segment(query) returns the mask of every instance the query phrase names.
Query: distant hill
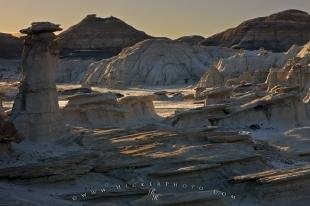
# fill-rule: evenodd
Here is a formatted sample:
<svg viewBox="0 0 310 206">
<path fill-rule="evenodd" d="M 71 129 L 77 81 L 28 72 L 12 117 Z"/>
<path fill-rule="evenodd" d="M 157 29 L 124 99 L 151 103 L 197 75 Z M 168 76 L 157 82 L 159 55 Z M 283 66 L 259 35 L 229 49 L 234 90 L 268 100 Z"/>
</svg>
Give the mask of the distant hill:
<svg viewBox="0 0 310 206">
<path fill-rule="evenodd" d="M 146 85 L 151 86 L 184 85 L 192 84 L 197 82 L 203 74 L 207 71 L 214 61 L 234 55 L 238 51 L 228 48 L 208 47 L 192 46 L 188 44 L 177 41 L 166 39 L 153 39 L 140 42 L 131 47 L 126 48 L 116 56 L 109 59 L 104 59 L 91 65 L 86 73 L 83 83 L 86 85 L 103 85 L 111 87 L 126 86 L 133 86 Z"/>
<path fill-rule="evenodd" d="M 115 55 L 120 52 L 123 48 L 134 45 L 134 44 L 143 40 L 153 38 L 142 31 L 137 30 L 133 27 L 127 24 L 123 21 L 115 17 L 101 18 L 94 15 L 87 15 L 82 21 L 59 34 L 58 39 L 60 46 L 62 55 L 66 55 L 72 52 L 78 55 L 88 54 L 94 55 L 98 54 L 100 56 L 105 55 L 108 57 Z"/>
<path fill-rule="evenodd" d="M 22 48 L 22 40 L 10 34 L 4 33 L 0 33 L 0 58 L 18 58 L 21 56 Z"/>
<path fill-rule="evenodd" d="M 310 16 L 307 12 L 296 10 L 287 10 L 264 17 L 260 17 L 246 21 L 236 27 L 214 35 L 208 38 L 201 43 L 202 45 L 211 46 L 222 46 L 236 48 L 243 48 L 247 50 L 256 50 L 262 48 L 276 52 L 281 52 L 286 51 L 294 44 L 299 45 L 303 45 L 310 40 Z"/>
<path fill-rule="evenodd" d="M 190 44 L 191 45 L 198 45 L 203 41 L 206 39 L 202 36 L 197 35 L 194 35 L 190 36 L 184 36 L 177 39 L 175 40 L 178 41 Z"/>
</svg>

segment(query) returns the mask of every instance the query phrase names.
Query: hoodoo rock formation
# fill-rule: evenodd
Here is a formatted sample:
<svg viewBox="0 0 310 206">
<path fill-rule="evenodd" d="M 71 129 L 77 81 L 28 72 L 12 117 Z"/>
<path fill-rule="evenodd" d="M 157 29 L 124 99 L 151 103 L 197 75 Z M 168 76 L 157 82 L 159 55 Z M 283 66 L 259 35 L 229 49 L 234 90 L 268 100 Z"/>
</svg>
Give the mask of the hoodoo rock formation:
<svg viewBox="0 0 310 206">
<path fill-rule="evenodd" d="M 237 71 L 230 69 L 222 69 L 221 73 L 214 67 L 198 83 L 195 95 L 197 99 L 205 99 L 205 107 L 198 109 L 193 109 L 176 114 L 172 122 L 176 127 L 188 127 L 199 122 L 200 127 L 215 126 L 233 128 L 270 128 L 282 130 L 294 128 L 300 126 L 308 126 L 310 121 L 309 110 L 309 102 L 310 72 L 309 43 L 300 48 L 293 58 L 288 60 L 283 67 L 270 68 L 265 82 L 255 82 L 262 77 L 255 72 L 249 73 L 257 66 L 253 62 L 248 64 L 249 69 L 238 73 L 239 68 L 235 67 Z M 226 76 L 226 87 L 221 87 L 214 79 L 221 76 Z M 273 57 L 275 63 L 279 60 L 283 61 L 286 57 L 278 58 Z M 239 74 L 237 78 L 227 79 L 227 77 L 231 77 L 234 73 Z M 265 52 L 265 63 L 262 58 L 261 66 L 268 63 Z M 264 70 L 269 66 L 264 66 Z M 288 56 L 292 57 L 292 53 Z"/>
<path fill-rule="evenodd" d="M 84 56 L 88 54 L 92 56 L 99 55 L 101 58 L 114 56 L 120 52 L 123 48 L 134 45 L 136 43 L 146 39 L 153 38 L 142 31 L 137 30 L 116 17 L 101 18 L 94 15 L 87 15 L 82 21 L 63 32 L 58 36 L 58 40 L 62 55 L 67 55 L 72 52 L 78 55 L 82 55 Z"/>
<path fill-rule="evenodd" d="M 261 83 L 265 81 L 271 67 L 272 68 L 282 68 L 289 60 L 294 58 L 298 55 L 306 55 L 304 47 L 293 45 L 287 52 L 281 53 L 275 53 L 271 52 L 261 49 L 257 51 L 253 51 L 241 50 L 236 54 L 227 58 L 221 58 L 217 64 L 214 64 L 213 69 L 205 73 L 201 78 L 197 86 L 200 87 L 215 87 L 223 85 L 226 83 L 228 85 L 236 85 L 243 81 L 249 83 L 255 82 L 256 83 Z"/>
<path fill-rule="evenodd" d="M 310 43 L 307 43 L 301 50 L 294 58 L 289 60 L 281 69 L 275 68 L 271 68 L 265 83 L 268 85 L 268 91 L 273 92 L 278 92 L 284 90 L 294 90 L 304 95 L 308 92 L 310 85 L 310 64 L 309 66 L 310 60 L 310 52 L 309 47 Z"/>
<path fill-rule="evenodd" d="M 112 127 L 124 127 L 142 125 L 153 122 L 159 118 L 154 109 L 153 101 L 155 97 L 151 95 L 147 96 L 129 96 L 123 97 L 118 99 L 116 95 L 110 92 L 109 93 L 95 94 L 83 94 L 77 95 L 70 97 L 68 103 L 61 111 L 63 113 L 64 121 L 69 124 L 73 126 L 84 126 L 93 128 Z"/>
<path fill-rule="evenodd" d="M 13 36 L 14 35 L 4 33 L 0 33 L 0 58 L 20 58 L 21 53 L 22 49 L 22 40 L 18 38 Z"/>
<path fill-rule="evenodd" d="M 121 85 L 124 86 L 151 85 L 171 85 L 196 83 L 200 78 L 216 60 L 231 56 L 237 52 L 229 48 L 191 46 L 180 42 L 164 39 L 154 39 L 141 42 L 125 49 L 118 55 L 112 58 L 104 60 L 91 64 L 84 80 L 84 84 L 91 85 L 104 85 L 113 87 Z"/>
<path fill-rule="evenodd" d="M 310 15 L 305 12 L 297 10 L 287 10 L 265 17 L 261 17 L 249 20 L 244 22 L 235 28 L 232 28 L 220 33 L 213 35 L 202 42 L 202 45 L 211 46 L 221 46 L 237 48 L 243 48 L 249 50 L 257 50 L 262 47 L 268 50 L 271 50 L 275 52 L 281 52 L 286 51 L 294 44 L 303 45 L 310 40 Z"/>
<path fill-rule="evenodd" d="M 32 23 L 32 26 L 26 29 L 21 30 L 21 33 L 27 34 L 24 44 L 22 59 L 22 68 L 23 72 L 22 77 L 21 84 L 19 88 L 19 92 L 15 99 L 11 118 L 19 133 L 25 137 L 29 137 L 35 139 L 45 138 L 56 134 L 62 129 L 63 125 L 61 125 L 58 101 L 55 80 L 55 71 L 58 53 L 57 46 L 53 32 L 62 30 L 59 26 L 48 22 L 39 22 L 37 23 Z"/>
<path fill-rule="evenodd" d="M 305 126 L 309 125 L 310 118 L 309 111 L 309 102 L 310 72 L 309 43 L 300 48 L 292 47 L 290 52 L 279 54 L 264 52 L 259 55 L 245 60 L 246 66 L 236 67 L 231 65 L 237 65 L 243 60 L 244 52 L 221 61 L 217 68 L 215 67 L 204 75 L 197 86 L 195 95 L 196 99 L 205 99 L 205 108 L 194 109 L 178 113 L 173 120 L 172 124 L 178 127 L 189 127 L 194 122 L 200 122 L 200 127 L 213 126 L 235 128 L 270 128 L 282 130 L 289 129 L 299 126 Z M 213 80 L 221 76 L 225 77 L 225 87 Z M 260 81 L 265 77 L 266 81 Z M 265 70 L 270 66 L 270 70 Z M 283 62 L 286 62 L 282 68 Z M 225 65 L 222 61 L 226 61 Z M 224 83 L 223 79 L 220 83 Z M 269 64 L 274 61 L 274 64 Z"/>
<path fill-rule="evenodd" d="M 287 89 L 295 90 L 302 93 L 302 94 L 306 94 L 308 91 L 310 84 L 310 66 L 301 65 L 301 64 L 296 63 L 292 65 L 289 65 L 286 67 L 280 70 L 276 71 L 271 70 L 270 74 L 269 74 L 267 79 L 266 82 L 268 85 L 268 90 L 278 92 L 276 91 L 284 87 L 287 91 Z M 274 78 L 269 78 L 270 76 L 274 76 Z"/>
</svg>

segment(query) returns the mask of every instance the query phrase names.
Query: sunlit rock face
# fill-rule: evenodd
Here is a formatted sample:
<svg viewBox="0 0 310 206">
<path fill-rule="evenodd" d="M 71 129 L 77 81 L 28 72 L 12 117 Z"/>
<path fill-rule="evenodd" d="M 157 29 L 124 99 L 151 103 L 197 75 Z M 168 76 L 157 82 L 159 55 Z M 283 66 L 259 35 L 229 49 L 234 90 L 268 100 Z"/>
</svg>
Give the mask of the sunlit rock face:
<svg viewBox="0 0 310 206">
<path fill-rule="evenodd" d="M 202 45 L 211 46 L 223 46 L 237 48 L 243 48 L 249 50 L 256 50 L 262 47 L 268 50 L 271 50 L 275 52 L 281 52 L 286 51 L 294 44 L 303 45 L 310 40 L 310 15 L 306 12 L 295 10 L 287 10 L 264 17 L 255 18 L 244 22 L 238 26 L 227 30 L 218 34 L 213 35 L 202 42 Z"/>
<path fill-rule="evenodd" d="M 141 31 L 136 30 L 136 29 L 119 19 L 114 17 L 102 18 L 98 17 L 95 15 L 87 15 L 82 21 L 63 32 L 58 36 L 58 40 L 62 55 L 66 55 L 72 52 L 79 51 L 77 55 L 86 55 L 84 53 L 91 52 L 92 57 L 97 55 L 101 56 L 110 57 L 115 55 L 121 51 L 124 48 L 146 39 L 152 38 L 152 37 Z"/>
<path fill-rule="evenodd" d="M 280 53 L 275 53 L 264 50 L 263 49 L 255 51 L 241 51 L 237 54 L 228 58 L 221 60 L 218 65 L 218 70 L 224 74 L 226 78 L 230 78 L 237 77 L 245 72 L 249 72 L 252 74 L 258 71 L 262 73 L 267 73 L 271 67 L 282 67 L 290 59 L 296 56 L 303 47 L 293 46 L 288 52 Z M 265 76 L 263 79 L 267 78 Z"/>
<path fill-rule="evenodd" d="M 57 46 L 54 40 L 55 36 L 53 32 L 61 30 L 58 25 L 47 22 L 41 22 L 37 23 L 33 23 L 31 27 L 20 31 L 27 35 L 24 44 L 22 59 L 22 68 L 23 72 L 18 94 L 14 102 L 11 118 L 19 133 L 26 137 L 36 139 L 43 138 L 55 135 L 60 131 L 61 124 L 57 94 L 55 82 L 55 70 L 57 62 Z"/>
<path fill-rule="evenodd" d="M 207 72 L 203 75 L 197 85 L 197 87 L 205 87 L 203 88 L 214 87 L 223 86 L 224 84 L 224 75 L 217 69 L 216 65 L 212 65 L 214 66 Z"/>
<path fill-rule="evenodd" d="M 294 58 L 298 55 L 304 54 L 304 47 L 294 45 L 286 52 L 279 53 L 275 53 L 262 49 L 255 51 L 241 50 L 236 54 L 227 58 L 220 59 L 218 63 L 214 64 L 213 68 L 205 73 L 201 78 L 197 86 L 200 87 L 212 87 L 221 86 L 225 84 L 228 86 L 237 85 L 241 82 L 252 83 L 263 83 L 266 79 L 269 73 L 270 68 L 275 68 L 272 70 L 276 71 L 283 67 L 289 60 Z M 215 81 L 216 79 L 221 81 Z"/>
<path fill-rule="evenodd" d="M 303 46 L 301 50 L 295 57 L 291 59 L 281 68 L 271 68 L 266 80 L 266 84 L 268 85 L 268 92 L 278 92 L 282 90 L 294 89 L 299 92 L 301 96 L 305 96 L 309 89 L 310 85 L 310 64 L 309 66 L 310 60 L 310 49 L 309 42 Z"/>
<path fill-rule="evenodd" d="M 301 64 L 305 65 L 310 64 L 310 41 L 306 44 L 305 44 L 297 55 L 298 56 L 296 56 L 300 64 Z"/>
<path fill-rule="evenodd" d="M 178 85 L 196 83 L 200 78 L 216 60 L 230 56 L 236 53 L 238 51 L 232 49 L 215 47 L 205 47 L 191 46 L 187 44 L 175 41 L 164 39 L 153 39 L 140 42 L 131 47 L 126 48 L 118 55 L 112 58 L 94 63 L 89 68 L 84 80 L 84 84 L 93 85 L 104 85 L 114 87 L 120 85 L 130 86 L 145 85 Z"/>
<path fill-rule="evenodd" d="M 280 131 L 297 127 L 308 126 L 310 117 L 309 107 L 310 67 L 309 54 L 310 52 L 309 43 L 301 47 L 292 47 L 289 52 L 283 53 L 274 53 L 261 51 L 250 59 L 245 55 L 248 51 L 223 60 L 218 66 L 206 73 L 197 85 L 196 94 L 200 99 L 205 99 L 206 107 L 199 109 L 194 109 L 176 114 L 172 122 L 175 127 L 190 127 L 198 122 L 200 127 L 214 126 L 230 128 L 246 128 L 265 129 L 272 128 Z M 226 79 L 238 75 L 240 76 L 226 80 L 226 86 L 229 88 L 222 87 L 215 81 L 216 77 L 224 76 Z M 257 82 L 257 80 L 262 78 L 258 72 L 259 67 L 261 67 L 260 72 L 264 71 L 267 75 L 265 82 Z M 266 71 L 268 65 L 272 67 L 272 61 L 275 66 Z M 241 63 L 245 58 L 245 66 Z M 283 62 L 286 62 L 282 68 Z M 225 62 L 222 67 L 220 65 Z"/>
</svg>

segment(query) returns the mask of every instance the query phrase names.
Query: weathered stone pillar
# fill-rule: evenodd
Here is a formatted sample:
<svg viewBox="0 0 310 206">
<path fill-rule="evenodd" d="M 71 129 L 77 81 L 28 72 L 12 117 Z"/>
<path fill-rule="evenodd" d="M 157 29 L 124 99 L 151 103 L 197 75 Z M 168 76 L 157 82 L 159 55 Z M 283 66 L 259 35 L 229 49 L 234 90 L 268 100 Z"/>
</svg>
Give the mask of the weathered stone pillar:
<svg viewBox="0 0 310 206">
<path fill-rule="evenodd" d="M 55 70 L 58 58 L 58 50 L 55 40 L 55 35 L 53 32 L 62 30 L 59 26 L 48 22 L 38 22 L 36 23 L 32 23 L 32 26 L 26 29 L 21 30 L 20 32 L 27 35 L 25 39 L 22 57 L 22 75 L 21 84 L 19 88 L 19 92 L 14 102 L 11 118 L 19 133 L 26 138 L 37 139 L 41 139 L 55 137 L 58 135 L 64 126 L 62 123 L 59 109 L 57 93 L 55 81 Z"/>
</svg>

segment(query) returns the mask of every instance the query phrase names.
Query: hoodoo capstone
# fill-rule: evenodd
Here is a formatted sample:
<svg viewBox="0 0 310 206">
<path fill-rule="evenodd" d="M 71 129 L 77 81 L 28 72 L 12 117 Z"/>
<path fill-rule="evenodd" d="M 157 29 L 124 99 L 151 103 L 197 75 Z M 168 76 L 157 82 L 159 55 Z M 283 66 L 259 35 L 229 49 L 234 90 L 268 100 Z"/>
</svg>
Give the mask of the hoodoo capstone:
<svg viewBox="0 0 310 206">
<path fill-rule="evenodd" d="M 55 136 L 60 132 L 63 127 L 61 124 L 61 117 L 59 112 L 59 108 L 55 80 L 55 71 L 58 55 L 57 45 L 55 41 L 54 42 L 55 36 L 54 32 L 62 30 L 58 25 L 47 22 L 37 22 L 32 24 L 32 26 L 26 29 L 21 30 L 21 33 L 28 35 L 25 39 L 22 57 L 22 77 L 18 95 L 16 97 L 12 111 L 11 118 L 18 131 L 22 136 L 33 139 L 38 139 Z"/>
</svg>

